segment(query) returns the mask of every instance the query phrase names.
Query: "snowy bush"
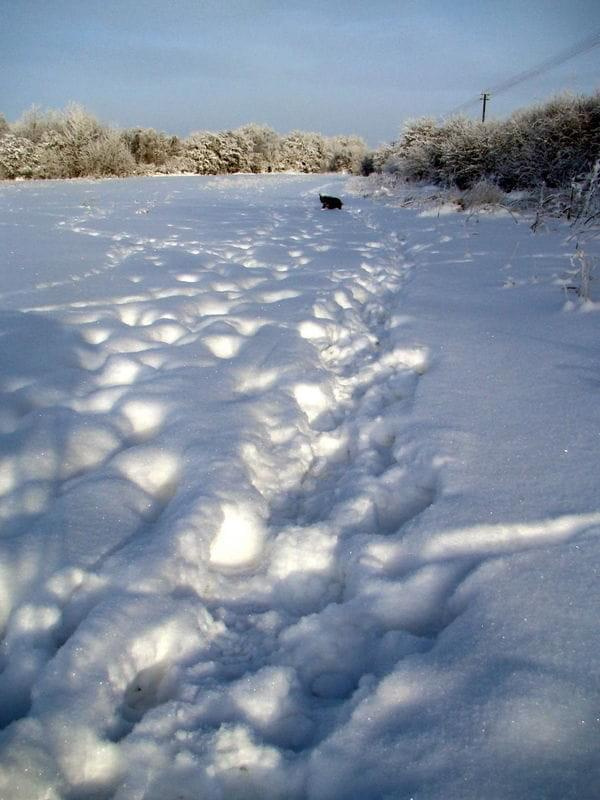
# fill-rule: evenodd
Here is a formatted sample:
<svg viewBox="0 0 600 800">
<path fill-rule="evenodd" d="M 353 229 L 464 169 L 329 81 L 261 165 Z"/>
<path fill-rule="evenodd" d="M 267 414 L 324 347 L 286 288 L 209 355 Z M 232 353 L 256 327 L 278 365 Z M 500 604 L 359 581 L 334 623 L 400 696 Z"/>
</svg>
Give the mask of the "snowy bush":
<svg viewBox="0 0 600 800">
<path fill-rule="evenodd" d="M 52 126 L 45 126 L 39 138 L 35 139 L 39 164 L 36 175 L 40 177 L 53 178 L 81 177 L 96 174 L 94 170 L 98 168 L 98 150 L 94 145 L 101 139 L 107 136 L 107 131 L 93 116 L 80 106 L 70 105 L 67 109 L 55 117 Z M 103 171 L 99 174 L 111 174 Z"/>
<path fill-rule="evenodd" d="M 491 141 L 492 125 L 475 124 L 471 121 L 463 118 L 456 118 L 449 121 L 445 128 L 445 133 L 440 142 L 440 157 L 442 173 L 444 182 L 455 185 L 461 189 L 465 189 L 473 185 L 484 176 L 491 176 L 494 172 Z"/>
<path fill-rule="evenodd" d="M 118 133 L 114 131 L 106 131 L 102 135 L 85 146 L 83 152 L 82 162 L 85 166 L 85 174 L 97 177 L 110 176 L 124 177 L 135 172 L 136 164 L 134 159 L 127 147 Z"/>
<path fill-rule="evenodd" d="M 484 127 L 465 118 L 457 117 L 440 126 L 431 118 L 410 121 L 406 126 L 403 137 L 386 153 L 382 171 L 397 173 L 410 180 L 425 181 L 457 186 L 465 190 L 481 177 L 493 171 L 490 142 L 492 133 L 491 126 Z"/>
<path fill-rule="evenodd" d="M 400 139 L 374 154 L 373 164 L 378 171 L 398 173 L 409 180 L 428 181 L 467 189 L 482 179 L 490 179 L 504 191 L 538 187 L 543 184 L 550 188 L 567 187 L 576 177 L 588 172 L 600 155 L 600 93 L 588 97 L 565 95 L 555 98 L 544 104 L 517 112 L 506 121 L 482 123 L 464 118 L 453 118 L 441 124 L 429 118 L 408 121 Z"/>
<path fill-rule="evenodd" d="M 512 118 L 511 135 L 518 138 L 516 152 L 513 142 L 513 162 L 522 169 L 527 170 L 528 186 L 544 182 L 550 189 L 568 185 L 575 176 L 588 171 L 600 154 L 600 92 L 590 97 L 562 95 L 545 104 L 518 112 Z M 514 181 L 514 167 L 507 178 Z"/>
<path fill-rule="evenodd" d="M 223 167 L 220 171 L 225 173 L 248 172 L 252 172 L 252 144 L 249 138 L 239 131 L 234 130 L 217 133 L 215 138 L 220 142 L 219 154 Z"/>
<path fill-rule="evenodd" d="M 38 143 L 51 131 L 59 129 L 62 125 L 61 112 L 51 110 L 43 111 L 37 106 L 33 105 L 15 123 L 10 126 L 12 132 L 16 135 L 30 140 L 31 142 Z"/>
<path fill-rule="evenodd" d="M 372 174 L 376 171 L 375 164 L 375 154 L 372 152 L 367 152 L 364 156 L 359 166 L 358 173 L 363 176 L 366 177 Z"/>
<path fill-rule="evenodd" d="M 68 170 L 68 157 L 63 153 L 64 147 L 64 143 L 62 137 L 55 131 L 46 131 L 41 140 L 35 144 L 36 165 L 33 173 L 33 177 L 50 179 L 55 178 L 63 178 L 72 177 Z"/>
<path fill-rule="evenodd" d="M 327 165 L 327 150 L 325 138 L 318 133 L 294 131 L 281 138 L 278 169 L 283 170 L 288 170 L 307 173 L 314 173 L 323 171 Z"/>
<path fill-rule="evenodd" d="M 198 174 L 217 174 L 221 169 L 221 160 L 219 154 L 219 146 L 218 139 L 215 134 L 208 132 L 194 132 L 183 141 L 185 157 L 193 166 L 193 171 Z"/>
<path fill-rule="evenodd" d="M 235 133 L 245 139 L 248 143 L 250 148 L 249 171 L 256 173 L 272 171 L 277 161 L 279 152 L 280 142 L 280 137 L 274 130 L 267 126 L 252 123 L 236 130 Z"/>
<path fill-rule="evenodd" d="M 374 161 L 376 168 L 380 171 L 392 173 L 400 173 L 409 180 L 426 181 L 437 180 L 441 177 L 438 173 L 441 161 L 439 142 L 441 138 L 441 132 L 433 119 L 429 118 L 408 121 L 401 139 L 386 147 L 381 148 Z"/>
<path fill-rule="evenodd" d="M 72 105 L 60 113 L 53 112 L 42 119 L 35 113 L 17 126 L 31 133 L 34 157 L 30 176 L 43 178 L 98 177 L 113 175 L 122 176 L 134 173 L 136 169 L 135 161 L 121 135 L 104 126 L 92 115 L 80 106 Z"/>
<path fill-rule="evenodd" d="M 458 203 L 465 209 L 479 208 L 485 206 L 496 206 L 502 204 L 506 199 L 505 194 L 498 186 L 498 185 L 487 179 L 480 179 L 467 190 L 463 194 Z"/>
<path fill-rule="evenodd" d="M 18 177 L 31 177 L 34 173 L 36 168 L 35 145 L 28 139 L 9 133 L 0 136 L 0 179 L 12 179 Z"/>
<path fill-rule="evenodd" d="M 240 172 L 250 172 L 252 160 L 251 143 L 242 135 L 235 131 L 227 131 L 223 132 L 198 132 L 194 133 L 184 141 L 184 152 L 187 157 L 194 165 L 194 171 L 199 174 L 222 174 Z"/>
<path fill-rule="evenodd" d="M 317 133 L 297 131 L 281 136 L 269 127 L 255 124 L 250 124 L 234 130 L 218 132 L 197 132 L 190 135 L 183 143 L 184 156 L 194 164 L 194 171 L 200 174 L 214 174 L 238 172 L 248 172 L 255 173 L 286 170 L 309 173 L 314 173 L 327 170 L 359 172 L 366 150 L 364 142 L 359 137 L 332 137 L 328 139 Z"/>
<path fill-rule="evenodd" d="M 150 165 L 157 167 L 164 165 L 167 161 L 181 153 L 181 145 L 178 137 L 165 134 L 151 129 L 134 128 L 123 131 L 121 136 L 137 164 Z"/>
<path fill-rule="evenodd" d="M 160 174 L 180 175 L 183 174 L 194 174 L 196 171 L 196 166 L 194 161 L 188 156 L 183 154 L 181 155 L 176 155 L 170 158 L 163 164 L 159 166 L 156 166 L 155 171 Z"/>
<path fill-rule="evenodd" d="M 327 139 L 327 147 L 329 159 L 328 170 L 337 172 L 341 171 L 353 173 L 359 173 L 366 154 L 366 145 L 363 139 L 359 137 L 349 136 L 336 136 Z"/>
<path fill-rule="evenodd" d="M 63 114 L 57 138 L 61 157 L 60 161 L 63 167 L 65 175 L 78 177 L 93 174 L 91 162 L 95 163 L 95 158 L 91 150 L 91 145 L 99 140 L 104 135 L 104 130 L 99 121 L 80 106 L 71 104 Z"/>
</svg>

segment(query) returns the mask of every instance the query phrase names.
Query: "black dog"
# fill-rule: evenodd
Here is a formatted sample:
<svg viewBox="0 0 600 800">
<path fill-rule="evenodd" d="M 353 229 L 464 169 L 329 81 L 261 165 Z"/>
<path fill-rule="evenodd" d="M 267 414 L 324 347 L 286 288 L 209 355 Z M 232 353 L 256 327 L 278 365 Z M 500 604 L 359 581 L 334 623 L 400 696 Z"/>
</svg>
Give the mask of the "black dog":
<svg viewBox="0 0 600 800">
<path fill-rule="evenodd" d="M 331 210 L 336 208 L 341 210 L 343 203 L 339 198 L 331 196 L 326 196 L 319 194 L 319 199 L 322 204 L 322 208 L 330 209 Z"/>
</svg>

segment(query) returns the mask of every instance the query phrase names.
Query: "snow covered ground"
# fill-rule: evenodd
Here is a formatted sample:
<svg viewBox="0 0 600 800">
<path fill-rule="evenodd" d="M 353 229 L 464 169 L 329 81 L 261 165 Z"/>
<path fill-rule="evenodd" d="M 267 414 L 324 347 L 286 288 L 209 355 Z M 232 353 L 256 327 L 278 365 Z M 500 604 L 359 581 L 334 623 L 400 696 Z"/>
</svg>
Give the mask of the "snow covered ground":
<svg viewBox="0 0 600 800">
<path fill-rule="evenodd" d="M 600 796 L 599 594 L 600 312 L 566 287 L 576 284 L 572 231 L 558 222 L 532 233 L 528 220 L 504 213 L 469 215 L 443 207 L 403 208 L 395 198 L 363 196 L 360 181 L 328 176 L 234 176 L 4 184 L 0 185 L 0 607 L 3 641 L 0 659 L 0 796 L 4 800 L 226 800 L 375 800 L 592 800 Z M 321 211 L 317 191 L 344 196 L 343 211 Z M 586 259 L 598 259 L 598 242 L 586 242 Z"/>
</svg>

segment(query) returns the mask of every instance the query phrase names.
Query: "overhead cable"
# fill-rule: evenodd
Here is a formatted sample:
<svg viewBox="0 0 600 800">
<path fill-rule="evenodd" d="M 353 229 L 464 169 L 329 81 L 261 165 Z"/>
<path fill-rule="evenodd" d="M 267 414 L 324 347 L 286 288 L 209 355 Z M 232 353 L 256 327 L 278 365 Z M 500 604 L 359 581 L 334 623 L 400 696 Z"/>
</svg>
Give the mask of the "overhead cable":
<svg viewBox="0 0 600 800">
<path fill-rule="evenodd" d="M 579 55 L 589 51 L 600 45 L 600 30 L 570 47 L 563 50 L 550 57 L 531 68 L 521 72 L 502 82 L 486 90 L 486 93 L 494 95 L 504 92 L 523 82 L 542 74 L 559 65 Z M 456 114 L 467 109 L 481 101 L 481 94 L 471 99 L 450 111 L 448 115 Z"/>
</svg>

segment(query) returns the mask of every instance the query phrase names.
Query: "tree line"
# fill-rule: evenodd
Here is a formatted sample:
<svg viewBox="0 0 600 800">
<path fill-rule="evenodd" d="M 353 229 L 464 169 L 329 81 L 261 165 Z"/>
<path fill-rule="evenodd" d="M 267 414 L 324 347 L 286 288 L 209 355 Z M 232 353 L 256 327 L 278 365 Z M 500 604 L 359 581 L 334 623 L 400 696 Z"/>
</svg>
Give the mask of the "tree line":
<svg viewBox="0 0 600 800">
<path fill-rule="evenodd" d="M 105 125 L 81 106 L 72 103 L 66 109 L 45 111 L 33 107 L 14 123 L 10 123 L 0 114 L 0 178 L 58 178 L 124 176 L 159 173 L 166 174 L 223 174 L 240 172 L 253 173 L 292 171 L 311 173 L 334 171 L 360 172 L 367 150 L 364 141 L 356 136 L 339 136 L 327 137 L 314 132 L 296 131 L 281 135 L 266 125 L 251 124 L 232 130 L 214 132 L 197 131 L 184 138 L 142 127 L 117 130 Z"/>
<path fill-rule="evenodd" d="M 390 173 L 409 181 L 424 181 L 465 190 L 483 182 L 497 186 L 500 191 L 546 187 L 564 189 L 591 174 L 600 156 L 600 92 L 592 95 L 563 95 L 517 112 L 505 120 L 480 122 L 461 116 L 442 121 L 424 117 L 408 121 L 398 139 L 371 152 L 359 136 L 325 136 L 314 132 L 294 131 L 281 135 L 266 125 L 250 124 L 233 130 L 195 132 L 184 138 L 143 127 L 116 130 L 100 122 L 81 106 L 72 104 L 62 111 L 42 111 L 34 106 L 13 124 L 0 115 L 0 178 L 56 178 L 122 176 L 145 174 L 198 174 L 257 173 L 290 171 L 311 173 L 341 171 L 358 174 Z"/>
</svg>

